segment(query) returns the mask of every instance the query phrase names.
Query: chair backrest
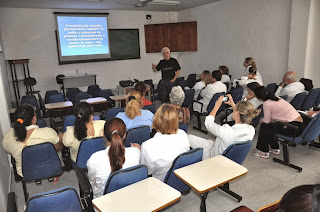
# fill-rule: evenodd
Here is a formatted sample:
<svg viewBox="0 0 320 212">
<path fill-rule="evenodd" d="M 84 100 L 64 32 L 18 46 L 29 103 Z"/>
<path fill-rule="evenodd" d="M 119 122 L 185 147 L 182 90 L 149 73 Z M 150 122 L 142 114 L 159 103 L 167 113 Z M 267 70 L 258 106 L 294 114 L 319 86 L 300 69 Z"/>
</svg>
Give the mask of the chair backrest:
<svg viewBox="0 0 320 212">
<path fill-rule="evenodd" d="M 193 89 L 189 89 L 184 91 L 185 93 L 185 98 L 183 103 L 182 104 L 183 107 L 188 107 L 193 103 L 193 99 L 195 92 L 195 90 Z"/>
<path fill-rule="evenodd" d="M 303 141 L 312 141 L 316 139 L 319 136 L 320 132 L 320 113 L 319 113 L 314 117 L 313 117 L 311 121 L 308 124 L 304 130 L 301 134 L 300 136 L 303 138 Z"/>
<path fill-rule="evenodd" d="M 106 149 L 105 138 L 103 137 L 95 137 L 97 138 L 87 139 L 83 140 L 80 145 L 79 148 L 77 157 L 76 162 L 76 166 L 83 169 L 87 169 L 87 168 L 86 164 L 88 159 L 90 158 L 92 154 L 98 151 Z"/>
<path fill-rule="evenodd" d="M 252 145 L 252 141 L 250 139 L 249 141 L 241 142 L 239 142 L 229 145 L 226 150 L 222 153 L 222 155 L 228 158 L 241 165 L 245 159 Z"/>
<path fill-rule="evenodd" d="M 224 82 L 225 86 L 226 84 L 227 90 L 228 92 L 230 84 L 229 82 Z"/>
<path fill-rule="evenodd" d="M 243 88 L 241 87 L 237 88 L 236 88 L 231 91 L 231 95 L 233 100 L 235 104 L 240 101 L 241 101 L 243 93 Z"/>
<path fill-rule="evenodd" d="M 216 102 L 220 96 L 222 96 L 226 94 L 223 92 L 219 93 L 214 94 L 214 95 L 210 101 L 210 102 L 207 107 L 207 112 L 210 113 L 214 107 Z M 220 109 L 219 110 L 220 112 Z"/>
<path fill-rule="evenodd" d="M 114 100 L 111 99 L 110 96 L 114 96 L 114 95 L 110 89 L 102 89 L 104 90 L 100 90 L 99 96 L 106 98 L 107 100 L 113 103 L 114 106 Z"/>
<path fill-rule="evenodd" d="M 50 90 L 46 92 L 45 97 L 45 104 L 48 104 L 49 102 L 49 97 L 54 94 L 58 94 L 59 92 L 56 90 Z"/>
<path fill-rule="evenodd" d="M 119 170 L 110 174 L 105 187 L 104 194 L 107 194 L 127 186 L 145 179 L 148 177 L 148 171 L 146 166 L 144 165 L 139 165 L 128 168 Z"/>
<path fill-rule="evenodd" d="M 63 82 L 64 81 L 60 78 L 65 77 L 65 75 L 61 74 L 60 74 L 56 76 L 56 80 L 57 84 L 60 84 L 60 86 Z"/>
<path fill-rule="evenodd" d="M 23 81 L 25 86 L 32 86 L 36 85 L 36 79 L 32 77 L 28 77 L 23 80 L 25 81 Z"/>
<path fill-rule="evenodd" d="M 297 110 L 300 110 L 301 108 L 302 103 L 303 103 L 306 96 L 306 92 L 303 92 L 298 94 L 291 100 L 290 104 Z"/>
<path fill-rule="evenodd" d="M 93 97 L 94 98 L 99 96 L 100 92 L 101 89 L 100 89 L 99 85 L 90 85 L 89 87 L 88 85 L 87 93 Z"/>
<path fill-rule="evenodd" d="M 130 143 L 137 143 L 141 145 L 143 142 L 149 139 L 150 139 L 150 127 L 148 126 L 141 126 L 143 127 L 139 127 L 131 129 L 127 132 L 127 135 L 125 139 L 125 147 L 130 147 Z"/>
<path fill-rule="evenodd" d="M 74 104 L 77 104 L 81 101 L 79 100 L 86 99 L 90 98 L 89 94 L 86 92 L 78 92 L 80 93 L 76 93 L 74 99 Z"/>
<path fill-rule="evenodd" d="M 257 210 L 257 212 L 274 212 L 278 211 L 280 205 L 281 199 L 279 199 L 279 200 L 268 205 L 262 207 Z"/>
<path fill-rule="evenodd" d="M 58 93 L 57 94 L 53 94 L 49 96 L 48 104 L 49 103 L 53 103 L 64 102 L 65 100 L 64 96 L 62 95 L 64 94 Z"/>
<path fill-rule="evenodd" d="M 151 111 L 154 115 L 156 111 L 155 106 L 156 105 L 153 104 L 145 106 L 142 108 L 150 111 Z"/>
<path fill-rule="evenodd" d="M 39 128 L 43 128 L 47 127 L 47 126 L 46 122 L 42 119 L 37 119 L 37 121 L 36 125 L 40 126 L 39 127 Z"/>
<path fill-rule="evenodd" d="M 171 167 L 167 173 L 164 182 L 174 188 L 181 192 L 187 191 L 190 187 L 175 176 L 174 171 L 174 170 L 190 165 L 200 161 L 202 161 L 203 153 L 203 149 L 201 148 L 196 148 L 187 152 L 180 154 L 173 162 Z"/>
<path fill-rule="evenodd" d="M 309 92 L 304 101 L 301 107 L 301 110 L 308 110 L 314 106 L 316 106 L 316 101 L 320 94 L 320 88 L 316 88 L 318 89 L 313 89 L 310 91 Z"/>
<path fill-rule="evenodd" d="M 144 84 L 146 84 L 150 85 L 151 89 L 151 93 L 152 92 L 154 91 L 154 87 L 153 80 L 151 79 L 146 79 L 148 80 L 144 80 Z"/>
<path fill-rule="evenodd" d="M 184 81 L 184 77 L 178 77 L 175 82 L 176 85 L 179 85 L 179 82 Z"/>
<path fill-rule="evenodd" d="M 53 144 L 48 142 L 43 143 L 30 146 L 25 147 L 22 151 L 22 173 L 25 181 L 39 180 L 41 179 L 53 177 L 58 175 L 62 173 L 62 169 L 60 160 L 55 149 Z"/>
<path fill-rule="evenodd" d="M 188 86 L 188 81 L 186 80 L 182 80 L 178 82 L 177 81 L 177 85 L 182 87 L 183 91 L 185 88 L 186 87 Z"/>
<path fill-rule="evenodd" d="M 74 103 L 74 99 L 76 94 L 80 92 L 80 89 L 78 88 L 69 88 L 68 90 L 67 88 L 66 98 L 70 101 Z"/>
<path fill-rule="evenodd" d="M 109 120 L 109 119 L 114 117 L 120 112 L 124 112 L 124 108 L 109 108 L 105 113 L 105 120 Z"/>
<path fill-rule="evenodd" d="M 62 133 L 66 132 L 66 128 L 69 126 L 74 126 L 74 122 L 76 118 L 74 115 L 69 115 L 65 117 L 63 121 L 62 132 Z"/>
<path fill-rule="evenodd" d="M 275 83 L 271 83 L 267 85 L 266 88 L 268 91 L 269 92 L 274 94 L 276 92 L 278 85 Z"/>
<path fill-rule="evenodd" d="M 196 74 L 190 74 L 187 79 L 188 83 L 188 87 L 191 88 L 195 85 L 196 81 Z"/>
<path fill-rule="evenodd" d="M 40 212 L 44 211 L 49 212 L 63 211 L 76 212 L 82 212 L 82 209 L 79 197 L 74 187 L 64 187 L 59 189 L 34 195 L 27 201 L 27 207 L 26 212 Z"/>
<path fill-rule="evenodd" d="M 180 123 L 179 125 L 179 129 L 181 129 L 185 131 L 187 134 L 187 130 L 188 126 L 186 123 Z"/>
<path fill-rule="evenodd" d="M 35 107 L 36 109 L 36 111 L 37 117 L 41 117 L 40 110 L 40 108 L 37 100 L 35 96 L 33 95 L 29 95 L 27 96 L 23 96 L 21 100 L 21 105 L 24 104 L 29 104 Z"/>
</svg>

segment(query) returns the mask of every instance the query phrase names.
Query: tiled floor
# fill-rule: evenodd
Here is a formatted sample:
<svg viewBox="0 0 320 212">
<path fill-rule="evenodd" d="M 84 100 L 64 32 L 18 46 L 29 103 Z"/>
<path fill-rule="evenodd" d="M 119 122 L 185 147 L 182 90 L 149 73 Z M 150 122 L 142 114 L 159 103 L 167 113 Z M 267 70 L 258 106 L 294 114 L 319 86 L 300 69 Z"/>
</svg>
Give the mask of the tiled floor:
<svg viewBox="0 0 320 212">
<path fill-rule="evenodd" d="M 273 162 L 272 157 L 269 159 L 264 159 L 258 158 L 253 155 L 257 138 L 257 134 L 254 139 L 254 143 L 246 159 L 242 165 L 248 169 L 248 174 L 230 183 L 230 188 L 235 192 L 242 196 L 243 200 L 239 203 L 233 198 L 221 191 L 216 189 L 210 192 L 206 200 L 207 211 L 218 212 L 229 211 L 241 205 L 245 205 L 255 211 L 262 206 L 273 202 L 281 198 L 283 194 L 291 188 L 299 185 L 320 183 L 320 150 L 310 148 L 306 146 L 289 147 L 291 162 L 303 168 L 303 171 L 299 173 L 295 170 L 290 168 Z M 55 183 L 50 183 L 44 180 L 42 186 L 36 186 L 33 182 L 27 185 L 30 195 L 59 188 L 65 186 L 72 186 L 78 189 L 78 183 L 74 170 L 63 174 L 60 178 L 59 182 Z M 188 195 L 182 196 L 180 201 L 163 210 L 170 212 L 192 212 L 199 211 L 200 201 L 200 196 L 192 190 Z M 22 212 L 24 207 L 24 200 L 21 183 L 13 183 L 13 188 L 17 196 L 18 206 L 19 212 Z M 188 128 L 188 133 L 213 139 L 212 135 L 205 135 L 191 128 L 196 124 L 196 120 L 194 117 Z M 282 152 L 281 155 L 276 157 L 282 157 Z"/>
</svg>

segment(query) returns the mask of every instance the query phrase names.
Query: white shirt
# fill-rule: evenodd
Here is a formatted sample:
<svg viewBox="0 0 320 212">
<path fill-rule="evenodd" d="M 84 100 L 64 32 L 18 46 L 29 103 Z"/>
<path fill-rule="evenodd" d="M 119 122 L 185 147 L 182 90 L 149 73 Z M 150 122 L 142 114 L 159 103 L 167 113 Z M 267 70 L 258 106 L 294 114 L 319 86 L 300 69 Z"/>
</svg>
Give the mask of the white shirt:
<svg viewBox="0 0 320 212">
<path fill-rule="evenodd" d="M 294 83 L 287 84 L 284 88 L 280 86 L 278 88 L 276 92 L 275 91 L 275 96 L 282 96 L 286 95 L 288 96 L 287 101 L 289 102 L 298 94 L 305 91 L 305 86 L 300 82 L 292 82 Z"/>
<path fill-rule="evenodd" d="M 93 198 L 96 198 L 102 196 L 105 188 L 106 183 L 110 174 L 111 174 L 111 168 L 108 154 L 109 148 L 108 146 L 105 150 L 102 150 L 95 153 L 91 155 L 91 156 L 87 162 L 88 172 L 88 176 L 91 186 L 93 190 Z M 128 147 L 130 148 L 125 148 L 125 163 L 123 164 L 122 169 L 128 168 L 139 164 L 140 160 L 140 152 L 138 148 L 134 147 Z"/>
<path fill-rule="evenodd" d="M 247 87 L 247 83 L 248 84 L 252 82 L 256 82 L 260 84 L 262 86 L 263 86 L 262 77 L 261 75 L 257 75 L 253 78 L 255 79 L 250 79 L 246 76 L 242 76 L 240 80 L 238 81 L 240 86 L 243 87 L 243 93 L 242 98 L 246 97 L 248 93 Z"/>
<path fill-rule="evenodd" d="M 196 90 L 195 91 L 194 98 L 194 100 L 197 100 L 197 98 L 199 95 L 201 90 L 205 87 L 205 83 L 202 81 L 198 81 L 200 82 L 196 82 L 196 83 L 192 89 Z"/>
<path fill-rule="evenodd" d="M 248 66 L 245 70 L 244 76 L 247 76 L 249 73 L 249 68 L 253 65 L 249 65 L 251 66 Z M 256 74 L 256 76 L 260 76 L 261 78 L 261 75 L 258 71 L 257 69 Z"/>
<path fill-rule="evenodd" d="M 232 144 L 235 143 L 242 141 L 252 140 L 255 134 L 255 130 L 253 126 L 246 124 L 236 124 L 231 127 L 230 125 L 226 124 L 222 125 L 222 126 L 215 123 L 215 117 L 211 115 L 210 115 L 206 117 L 205 121 L 205 125 L 209 132 L 216 136 L 216 139 L 213 146 L 211 150 L 211 157 L 222 154 L 227 147 Z"/>
<path fill-rule="evenodd" d="M 193 103 L 193 107 L 194 111 L 201 112 L 199 113 L 207 112 L 207 107 L 211 100 L 214 95 L 214 94 L 224 92 L 226 93 L 227 89 L 226 85 L 220 81 L 216 81 L 215 83 L 209 84 L 206 87 L 206 88 L 201 91 L 201 96 L 204 98 L 198 101 L 203 103 L 202 112 L 201 109 L 201 104 L 200 104 L 196 102 Z"/>
<path fill-rule="evenodd" d="M 175 158 L 179 155 L 190 150 L 190 146 L 188 138 L 186 133 L 182 130 L 178 129 L 177 134 L 167 134 L 155 133 L 154 137 L 144 142 L 141 147 L 141 164 L 145 164 L 148 168 L 148 174 L 152 174 L 152 176 L 162 181 L 163 181 Z"/>
<path fill-rule="evenodd" d="M 221 82 L 224 83 L 230 83 L 231 80 L 229 75 L 227 75 L 223 74 L 221 78 Z"/>
</svg>

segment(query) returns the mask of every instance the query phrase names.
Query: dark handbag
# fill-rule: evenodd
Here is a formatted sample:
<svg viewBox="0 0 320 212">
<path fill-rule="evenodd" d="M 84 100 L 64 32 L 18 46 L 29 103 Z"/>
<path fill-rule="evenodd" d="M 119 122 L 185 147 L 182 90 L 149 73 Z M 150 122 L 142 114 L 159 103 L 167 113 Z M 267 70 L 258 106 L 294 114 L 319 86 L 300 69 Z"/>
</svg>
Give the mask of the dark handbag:
<svg viewBox="0 0 320 212">
<path fill-rule="evenodd" d="M 131 80 L 121 80 L 123 81 L 119 81 L 120 86 L 125 87 L 131 86 L 135 83 Z"/>
<path fill-rule="evenodd" d="M 306 92 L 307 91 L 309 91 L 313 89 L 313 84 L 311 79 L 303 78 L 301 78 L 300 82 L 304 84 Z"/>
</svg>

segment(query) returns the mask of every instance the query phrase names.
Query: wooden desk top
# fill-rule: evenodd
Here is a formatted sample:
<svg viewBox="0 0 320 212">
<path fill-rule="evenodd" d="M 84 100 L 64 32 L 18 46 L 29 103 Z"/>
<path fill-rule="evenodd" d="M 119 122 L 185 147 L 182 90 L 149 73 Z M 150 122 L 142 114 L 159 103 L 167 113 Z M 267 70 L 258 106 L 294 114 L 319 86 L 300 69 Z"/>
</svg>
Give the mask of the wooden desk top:
<svg viewBox="0 0 320 212">
<path fill-rule="evenodd" d="M 174 171 L 175 175 L 195 190 L 199 193 L 203 193 L 226 183 L 241 176 L 246 174 L 248 171 L 246 168 L 231 160 L 221 155 L 217 156 L 182 168 L 181 168 Z"/>
<path fill-rule="evenodd" d="M 83 99 L 79 101 L 82 102 L 87 102 L 89 104 L 99 104 L 108 102 L 109 101 L 105 98 L 101 97 L 94 97 L 96 98 Z"/>
<path fill-rule="evenodd" d="M 176 201 L 180 199 L 181 193 L 164 183 L 153 177 L 150 177 L 146 179 L 136 183 L 113 192 L 92 200 L 93 205 L 101 212 L 119 211 L 142 212 L 158 211 Z"/>
<path fill-rule="evenodd" d="M 70 101 L 65 101 L 67 102 L 63 102 L 55 103 L 45 104 L 45 108 L 49 110 L 54 109 L 65 108 L 74 106 L 72 105 L 74 104 Z"/>
<path fill-rule="evenodd" d="M 77 76 L 77 75 L 70 76 L 60 77 L 60 79 L 70 79 L 74 78 L 89 77 L 96 77 L 96 74 L 89 74 L 85 75 L 81 75 Z"/>
<path fill-rule="evenodd" d="M 127 96 L 125 93 L 124 95 L 120 95 L 110 96 L 111 99 L 115 101 L 117 101 L 126 100 Z"/>
</svg>

